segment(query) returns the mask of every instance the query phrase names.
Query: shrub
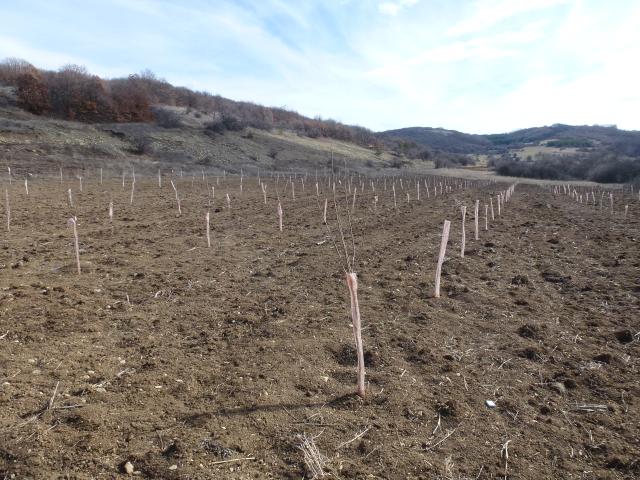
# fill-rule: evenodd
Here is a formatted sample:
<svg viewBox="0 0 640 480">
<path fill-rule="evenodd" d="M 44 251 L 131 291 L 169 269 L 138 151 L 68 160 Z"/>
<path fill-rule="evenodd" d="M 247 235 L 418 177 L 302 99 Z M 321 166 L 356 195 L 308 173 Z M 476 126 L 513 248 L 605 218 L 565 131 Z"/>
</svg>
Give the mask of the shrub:
<svg viewBox="0 0 640 480">
<path fill-rule="evenodd" d="M 182 122 L 179 114 L 172 110 L 166 108 L 158 107 L 154 107 L 152 111 L 155 121 L 157 125 L 163 128 L 178 128 L 182 126 Z"/>
</svg>

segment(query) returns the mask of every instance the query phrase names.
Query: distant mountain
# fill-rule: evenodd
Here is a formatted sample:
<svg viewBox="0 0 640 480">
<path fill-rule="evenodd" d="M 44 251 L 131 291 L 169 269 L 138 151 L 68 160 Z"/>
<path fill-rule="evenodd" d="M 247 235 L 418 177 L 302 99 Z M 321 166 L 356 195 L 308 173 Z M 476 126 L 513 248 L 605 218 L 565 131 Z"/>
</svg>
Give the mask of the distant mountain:
<svg viewBox="0 0 640 480">
<path fill-rule="evenodd" d="M 420 146 L 451 153 L 463 154 L 474 153 L 482 153 L 487 151 L 494 146 L 492 142 L 484 136 L 480 135 L 467 134 L 453 130 L 448 130 L 440 128 L 420 127 L 405 128 L 380 132 L 377 134 L 382 138 L 388 140 L 393 140 L 397 139 L 412 142 Z"/>
<path fill-rule="evenodd" d="M 640 156 L 640 131 L 629 131 L 621 130 L 614 126 L 575 126 L 559 124 L 549 126 L 529 128 L 508 133 L 481 135 L 468 134 L 452 130 L 424 127 L 413 127 L 386 131 L 377 133 L 382 138 L 388 140 L 404 140 L 433 150 L 461 154 L 479 154 L 488 153 L 499 154 L 511 149 L 519 148 L 530 145 L 545 145 L 555 147 L 572 147 L 576 148 L 604 150 L 631 156 Z"/>
</svg>

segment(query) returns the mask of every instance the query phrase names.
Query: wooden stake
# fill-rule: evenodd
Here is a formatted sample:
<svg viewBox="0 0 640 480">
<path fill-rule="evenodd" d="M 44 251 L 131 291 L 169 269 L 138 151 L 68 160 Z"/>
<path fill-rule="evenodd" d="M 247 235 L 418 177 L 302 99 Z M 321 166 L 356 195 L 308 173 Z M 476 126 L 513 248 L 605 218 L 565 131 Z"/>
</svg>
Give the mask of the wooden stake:
<svg viewBox="0 0 640 480">
<path fill-rule="evenodd" d="M 365 395 L 365 371 L 363 345 L 361 331 L 361 322 L 357 291 L 358 287 L 357 274 L 354 272 L 348 272 L 346 275 L 346 281 L 350 293 L 351 309 L 351 313 L 357 357 L 357 394 L 363 399 Z"/>
<path fill-rule="evenodd" d="M 207 212 L 206 215 L 206 235 L 208 248 L 211 248 L 210 231 L 210 212 Z"/>
<path fill-rule="evenodd" d="M 474 219 L 475 237 L 475 241 L 479 240 L 479 200 L 476 200 L 475 204 L 474 213 Z"/>
<path fill-rule="evenodd" d="M 485 231 L 489 230 L 488 229 L 488 208 L 489 208 L 487 204 L 485 204 Z"/>
<path fill-rule="evenodd" d="M 176 188 L 175 185 L 171 179 L 170 182 L 175 194 L 175 196 L 177 203 L 178 213 L 180 217 L 181 215 L 181 206 L 179 196 Z"/>
<path fill-rule="evenodd" d="M 466 206 L 462 206 L 461 208 L 462 218 L 462 222 L 461 243 L 461 255 L 460 253 L 461 258 L 464 258 L 465 254 L 466 234 L 465 228 L 466 212 Z"/>
<path fill-rule="evenodd" d="M 450 228 L 450 221 L 445 220 L 443 226 L 440 250 L 437 265 L 435 278 L 435 282 L 434 297 L 439 298 L 440 296 L 440 291 L 441 275 L 442 267 L 445 257 Z"/>
<path fill-rule="evenodd" d="M 81 270 L 79 252 L 79 243 L 77 229 L 77 221 L 76 217 L 71 217 L 68 222 L 73 228 L 74 241 L 75 249 L 75 254 L 77 266 L 77 273 L 81 275 Z"/>
<path fill-rule="evenodd" d="M 9 197 L 8 189 L 5 188 L 5 203 L 6 215 L 7 227 L 7 231 L 10 232 L 11 216 L 10 204 Z"/>
</svg>

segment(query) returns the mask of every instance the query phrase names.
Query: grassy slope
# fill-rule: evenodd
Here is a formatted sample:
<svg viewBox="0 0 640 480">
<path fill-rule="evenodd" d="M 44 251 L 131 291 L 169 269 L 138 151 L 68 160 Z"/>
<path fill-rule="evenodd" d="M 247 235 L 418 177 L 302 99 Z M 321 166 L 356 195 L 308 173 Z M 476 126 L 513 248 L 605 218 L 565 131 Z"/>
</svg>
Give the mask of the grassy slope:
<svg viewBox="0 0 640 480">
<path fill-rule="evenodd" d="M 186 171 L 198 172 L 202 169 L 213 172 L 220 171 L 239 172 L 241 167 L 249 172 L 265 169 L 284 171 L 310 171 L 330 167 L 332 154 L 336 166 L 342 166 L 345 160 L 351 169 L 398 173 L 398 169 L 389 167 L 394 158 L 386 152 L 376 156 L 375 151 L 350 143 L 327 139 L 312 139 L 284 131 L 264 131 L 249 129 L 242 132 L 227 132 L 223 135 L 205 136 L 202 126 L 189 123 L 182 128 L 166 129 L 150 124 L 121 124 L 97 125 L 41 118 L 10 107 L 0 109 L 0 156 L 16 173 L 57 172 L 59 165 L 80 170 L 101 167 L 117 170 L 132 167 L 142 173 L 153 173 L 159 168 L 182 168 Z M 134 153 L 141 148 L 143 153 Z"/>
</svg>

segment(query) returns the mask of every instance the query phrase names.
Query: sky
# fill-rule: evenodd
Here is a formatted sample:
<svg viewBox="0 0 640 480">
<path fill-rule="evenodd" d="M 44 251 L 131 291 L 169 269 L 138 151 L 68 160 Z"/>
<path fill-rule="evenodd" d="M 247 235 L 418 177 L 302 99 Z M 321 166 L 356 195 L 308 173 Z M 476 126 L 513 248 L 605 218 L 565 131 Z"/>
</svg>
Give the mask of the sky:
<svg viewBox="0 0 640 480">
<path fill-rule="evenodd" d="M 104 77 L 119 77 L 149 69 L 173 84 L 270 106 L 286 107 L 308 116 L 330 118 L 349 124 L 357 124 L 376 131 L 413 126 L 441 127 L 472 133 L 497 133 L 556 123 L 579 124 L 615 124 L 620 128 L 640 131 L 640 1 L 634 0 L 223 0 L 0 0 L 0 57 L 20 57 L 43 69 L 56 69 L 68 63 L 84 65 L 92 72 Z"/>
</svg>

